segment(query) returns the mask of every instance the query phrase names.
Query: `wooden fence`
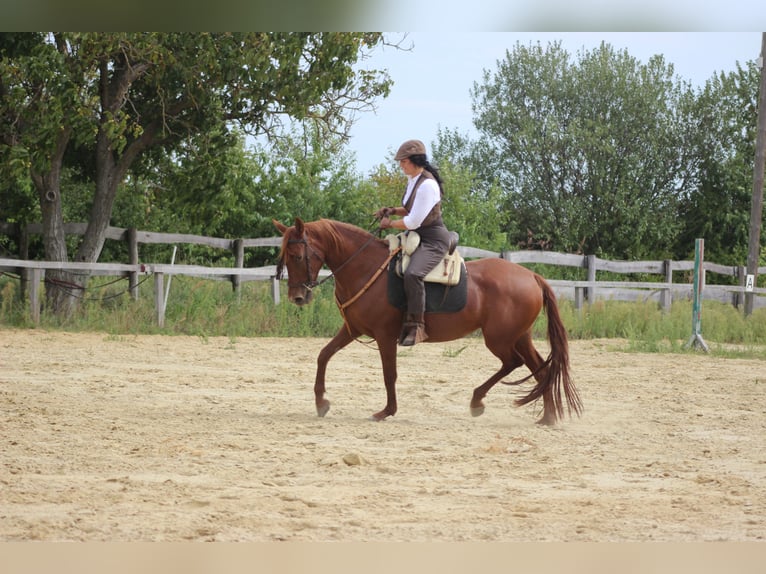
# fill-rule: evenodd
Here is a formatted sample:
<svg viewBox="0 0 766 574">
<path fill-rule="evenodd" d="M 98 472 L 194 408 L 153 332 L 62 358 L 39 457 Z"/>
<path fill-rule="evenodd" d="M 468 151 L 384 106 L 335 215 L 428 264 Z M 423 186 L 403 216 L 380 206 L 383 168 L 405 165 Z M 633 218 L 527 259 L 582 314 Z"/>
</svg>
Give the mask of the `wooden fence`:
<svg viewBox="0 0 766 574">
<path fill-rule="evenodd" d="M 559 298 L 573 300 L 576 308 L 580 309 L 585 301 L 592 302 L 598 299 L 626 301 L 655 301 L 667 312 L 673 300 L 688 300 L 692 299 L 694 261 L 675 261 L 671 260 L 651 261 L 616 261 L 601 259 L 593 255 L 581 255 L 542 251 L 511 251 L 498 254 L 493 252 L 463 246 L 460 251 L 463 256 L 472 258 L 499 257 L 520 264 L 543 264 L 586 269 L 586 279 L 581 281 L 573 280 L 548 280 Z M 730 266 L 704 261 L 702 269 L 703 298 L 731 304 L 737 307 L 744 303 L 746 272 L 746 266 Z M 606 281 L 597 279 L 597 272 L 608 272 L 620 274 L 633 274 L 655 275 L 662 280 L 637 282 L 625 281 Z M 708 285 L 705 280 L 708 272 L 736 278 L 738 285 Z M 766 288 L 754 288 L 756 307 L 766 306 L 766 292 Z M 766 273 L 766 266 L 757 268 L 759 274 Z M 682 274 L 681 281 L 676 281 L 676 273 Z"/>
<path fill-rule="evenodd" d="M 0 271 L 16 273 L 22 277 L 22 292 L 28 292 L 33 321 L 39 321 L 39 285 L 45 279 L 45 270 L 58 270 L 110 276 L 128 276 L 131 295 L 137 299 L 139 276 L 150 274 L 154 276 L 154 295 L 158 324 L 163 326 L 165 313 L 164 276 L 183 275 L 230 281 L 236 291 L 243 280 L 269 280 L 274 303 L 279 303 L 280 286 L 275 277 L 275 266 L 244 268 L 244 249 L 249 248 L 279 247 L 282 238 L 228 239 L 192 235 L 159 233 L 112 227 L 107 228 L 107 239 L 127 242 L 130 262 L 126 264 L 114 263 L 87 263 L 32 261 L 27 260 L 30 235 L 42 232 L 41 224 L 31 224 L 24 227 L 0 222 L 0 233 L 16 237 L 20 248 L 19 259 L 0 258 Z M 559 298 L 572 300 L 578 310 L 586 303 L 598 300 L 639 301 L 655 301 L 666 311 L 675 300 L 688 300 L 692 299 L 694 261 L 614 261 L 601 259 L 592 255 L 565 254 L 545 251 L 512 251 L 499 253 L 460 245 L 459 252 L 467 259 L 499 257 L 520 264 L 541 264 L 572 267 L 585 269 L 586 280 L 548 280 Z M 139 263 L 139 248 L 141 244 L 195 244 L 232 251 L 235 267 L 213 267 L 149 263 Z M 705 261 L 702 267 L 703 299 L 714 300 L 739 306 L 745 302 L 745 266 L 727 266 Z M 598 279 L 598 273 L 657 275 L 657 281 L 606 281 Z M 738 285 L 705 285 L 705 276 L 708 272 L 738 278 Z M 766 307 L 766 288 L 755 287 L 754 292 L 754 307 Z M 65 224 L 65 233 L 80 235 L 84 233 L 86 225 L 81 223 Z M 758 274 L 766 274 L 766 267 L 759 267 Z M 326 270 L 321 270 L 322 277 L 330 273 Z M 674 274 L 682 275 L 679 282 Z"/>
</svg>

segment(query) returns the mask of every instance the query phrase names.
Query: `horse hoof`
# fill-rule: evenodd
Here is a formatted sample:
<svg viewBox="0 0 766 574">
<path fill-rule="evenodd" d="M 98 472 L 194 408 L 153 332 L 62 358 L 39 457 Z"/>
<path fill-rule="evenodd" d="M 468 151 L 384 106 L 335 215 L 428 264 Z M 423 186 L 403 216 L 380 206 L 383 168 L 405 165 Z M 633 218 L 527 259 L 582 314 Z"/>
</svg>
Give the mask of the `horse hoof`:
<svg viewBox="0 0 766 574">
<path fill-rule="evenodd" d="M 382 411 L 371 415 L 370 420 L 375 422 L 379 422 L 383 421 L 387 418 L 388 414 L 384 411 Z"/>
<path fill-rule="evenodd" d="M 470 410 L 472 416 L 475 417 L 481 416 L 484 412 L 486 408 L 482 405 L 483 406 L 475 407 L 471 407 Z"/>
<path fill-rule="evenodd" d="M 317 405 L 317 413 L 320 418 L 325 416 L 330 409 L 330 402 L 328 401 L 323 401 L 321 405 Z"/>
</svg>

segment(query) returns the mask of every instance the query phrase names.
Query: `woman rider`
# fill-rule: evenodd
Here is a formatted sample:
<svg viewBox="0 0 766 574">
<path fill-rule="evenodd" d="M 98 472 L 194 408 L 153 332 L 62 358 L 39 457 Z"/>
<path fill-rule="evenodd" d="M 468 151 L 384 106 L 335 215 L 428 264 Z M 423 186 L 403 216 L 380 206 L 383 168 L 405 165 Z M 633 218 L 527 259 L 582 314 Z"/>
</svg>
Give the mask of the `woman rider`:
<svg viewBox="0 0 766 574">
<path fill-rule="evenodd" d="M 402 346 L 411 346 L 428 338 L 425 328 L 425 291 L 424 278 L 442 259 L 449 249 L 450 235 L 441 217 L 441 201 L 443 194 L 443 183 L 437 169 L 429 163 L 423 142 L 419 140 L 408 140 L 400 146 L 394 158 L 408 179 L 406 188 L 402 198 L 402 206 L 381 208 L 374 214 L 380 221 L 380 229 L 416 230 L 421 238 L 420 245 L 411 256 L 409 264 L 404 273 L 404 288 L 407 300 L 407 313 L 399 341 Z M 390 219 L 398 215 L 401 219 Z"/>
</svg>

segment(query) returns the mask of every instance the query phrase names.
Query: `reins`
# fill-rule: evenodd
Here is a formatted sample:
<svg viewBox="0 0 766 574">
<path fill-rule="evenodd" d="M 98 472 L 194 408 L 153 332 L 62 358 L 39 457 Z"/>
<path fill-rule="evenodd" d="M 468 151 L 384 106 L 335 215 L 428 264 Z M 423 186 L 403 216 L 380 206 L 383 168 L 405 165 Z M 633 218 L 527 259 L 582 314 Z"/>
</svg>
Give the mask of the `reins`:
<svg viewBox="0 0 766 574">
<path fill-rule="evenodd" d="M 288 244 L 303 244 L 305 249 L 306 273 L 307 280 L 300 285 L 310 292 L 332 278 L 366 249 L 375 238 L 370 231 L 370 237 L 346 260 L 326 277 L 319 281 L 309 279 L 311 275 L 310 257 L 314 256 L 324 262 L 309 244 L 305 236 L 298 239 L 288 239 Z M 345 302 L 339 301 L 336 290 L 335 300 L 344 323 L 350 335 L 358 340 L 353 334 L 349 323 L 346 317 L 345 310 L 358 300 L 375 282 L 386 269 L 393 258 L 401 251 L 401 246 L 389 252 L 389 254 L 383 262 L 357 293 Z M 280 260 L 280 271 L 283 264 Z M 288 280 L 288 286 L 295 286 L 295 284 L 291 285 Z"/>
<path fill-rule="evenodd" d="M 344 303 L 340 302 L 336 293 L 335 300 L 340 312 L 349 334 L 353 336 L 350 326 L 345 315 L 345 309 L 358 300 L 378 278 L 381 274 L 388 266 L 393 257 L 402 249 L 399 247 L 389 253 L 389 255 L 362 288 L 352 297 Z"/>
<path fill-rule="evenodd" d="M 401 245 L 395 249 L 390 251 L 388 256 L 365 284 L 355 295 L 342 304 L 335 293 L 335 300 L 344 323 L 348 332 L 355 340 L 359 341 L 359 336 L 355 338 L 345 314 L 345 309 L 349 307 L 361 297 L 379 277 L 388 266 L 390 262 L 401 250 Z M 339 271 L 344 266 L 356 255 L 362 250 L 375 238 L 372 234 L 365 244 L 335 271 Z M 375 226 L 375 219 L 372 225 Z"/>
</svg>

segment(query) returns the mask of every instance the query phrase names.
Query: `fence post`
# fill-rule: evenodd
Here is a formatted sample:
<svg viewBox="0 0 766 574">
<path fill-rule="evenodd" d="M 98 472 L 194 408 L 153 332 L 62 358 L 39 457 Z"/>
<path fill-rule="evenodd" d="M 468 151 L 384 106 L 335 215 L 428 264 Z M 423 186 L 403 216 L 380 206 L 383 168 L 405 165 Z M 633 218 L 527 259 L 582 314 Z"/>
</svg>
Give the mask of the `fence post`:
<svg viewBox="0 0 766 574">
<path fill-rule="evenodd" d="M 581 311 L 583 307 L 584 297 L 584 293 L 587 289 L 583 287 L 579 287 L 575 286 L 574 289 L 574 306 L 577 311 Z"/>
<path fill-rule="evenodd" d="M 40 283 L 44 280 L 45 269 L 33 268 L 29 270 L 29 289 L 30 309 L 31 319 L 35 325 L 39 325 L 40 319 Z"/>
<path fill-rule="evenodd" d="M 234 267 L 239 269 L 243 268 L 244 262 L 244 242 L 242 238 L 233 240 L 233 249 L 235 261 Z M 239 292 L 241 283 L 241 275 L 232 275 L 231 277 L 232 287 L 234 292 Z"/>
<path fill-rule="evenodd" d="M 29 241 L 28 224 L 19 227 L 18 235 L 19 249 L 19 258 L 22 260 L 29 260 Z M 30 275 L 30 269 L 22 269 L 20 273 L 20 288 L 19 295 L 22 302 L 25 299 L 29 289 Z"/>
<path fill-rule="evenodd" d="M 165 313 L 164 282 L 164 273 L 160 272 L 154 272 L 154 291 L 155 307 L 157 316 L 158 327 L 164 327 Z"/>
<path fill-rule="evenodd" d="M 695 242 L 695 257 L 694 272 L 693 295 L 692 334 L 686 346 L 691 347 L 697 346 L 701 347 L 704 351 L 709 352 L 709 348 L 702 337 L 701 332 L 701 311 L 702 291 L 704 287 L 705 280 L 704 259 L 704 239 L 697 238 Z"/>
<path fill-rule="evenodd" d="M 271 294 L 275 305 L 278 305 L 280 301 L 280 282 L 275 276 L 271 276 Z"/>
<path fill-rule="evenodd" d="M 129 255 L 129 263 L 133 265 L 137 265 L 139 261 L 137 234 L 136 228 L 129 228 L 127 231 L 127 236 Z M 135 300 L 138 300 L 139 296 L 138 285 L 138 272 L 132 271 L 129 274 L 129 289 L 131 297 Z"/>
<path fill-rule="evenodd" d="M 736 266 L 736 275 L 738 279 L 738 283 L 742 290 L 741 292 L 737 292 L 733 293 L 732 302 L 735 308 L 739 309 L 740 305 L 744 304 L 744 297 L 743 293 L 746 282 L 747 270 L 746 266 L 742 265 Z"/>
<path fill-rule="evenodd" d="M 587 281 L 592 282 L 596 281 L 596 255 L 586 255 Z M 585 294 L 585 298 L 589 304 L 595 303 L 595 287 L 587 287 Z"/>
<path fill-rule="evenodd" d="M 670 312 L 672 304 L 672 289 L 666 288 L 661 291 L 660 298 L 660 302 L 663 312 Z M 667 259 L 663 261 L 663 268 L 666 283 L 673 283 L 673 261 Z"/>
</svg>

